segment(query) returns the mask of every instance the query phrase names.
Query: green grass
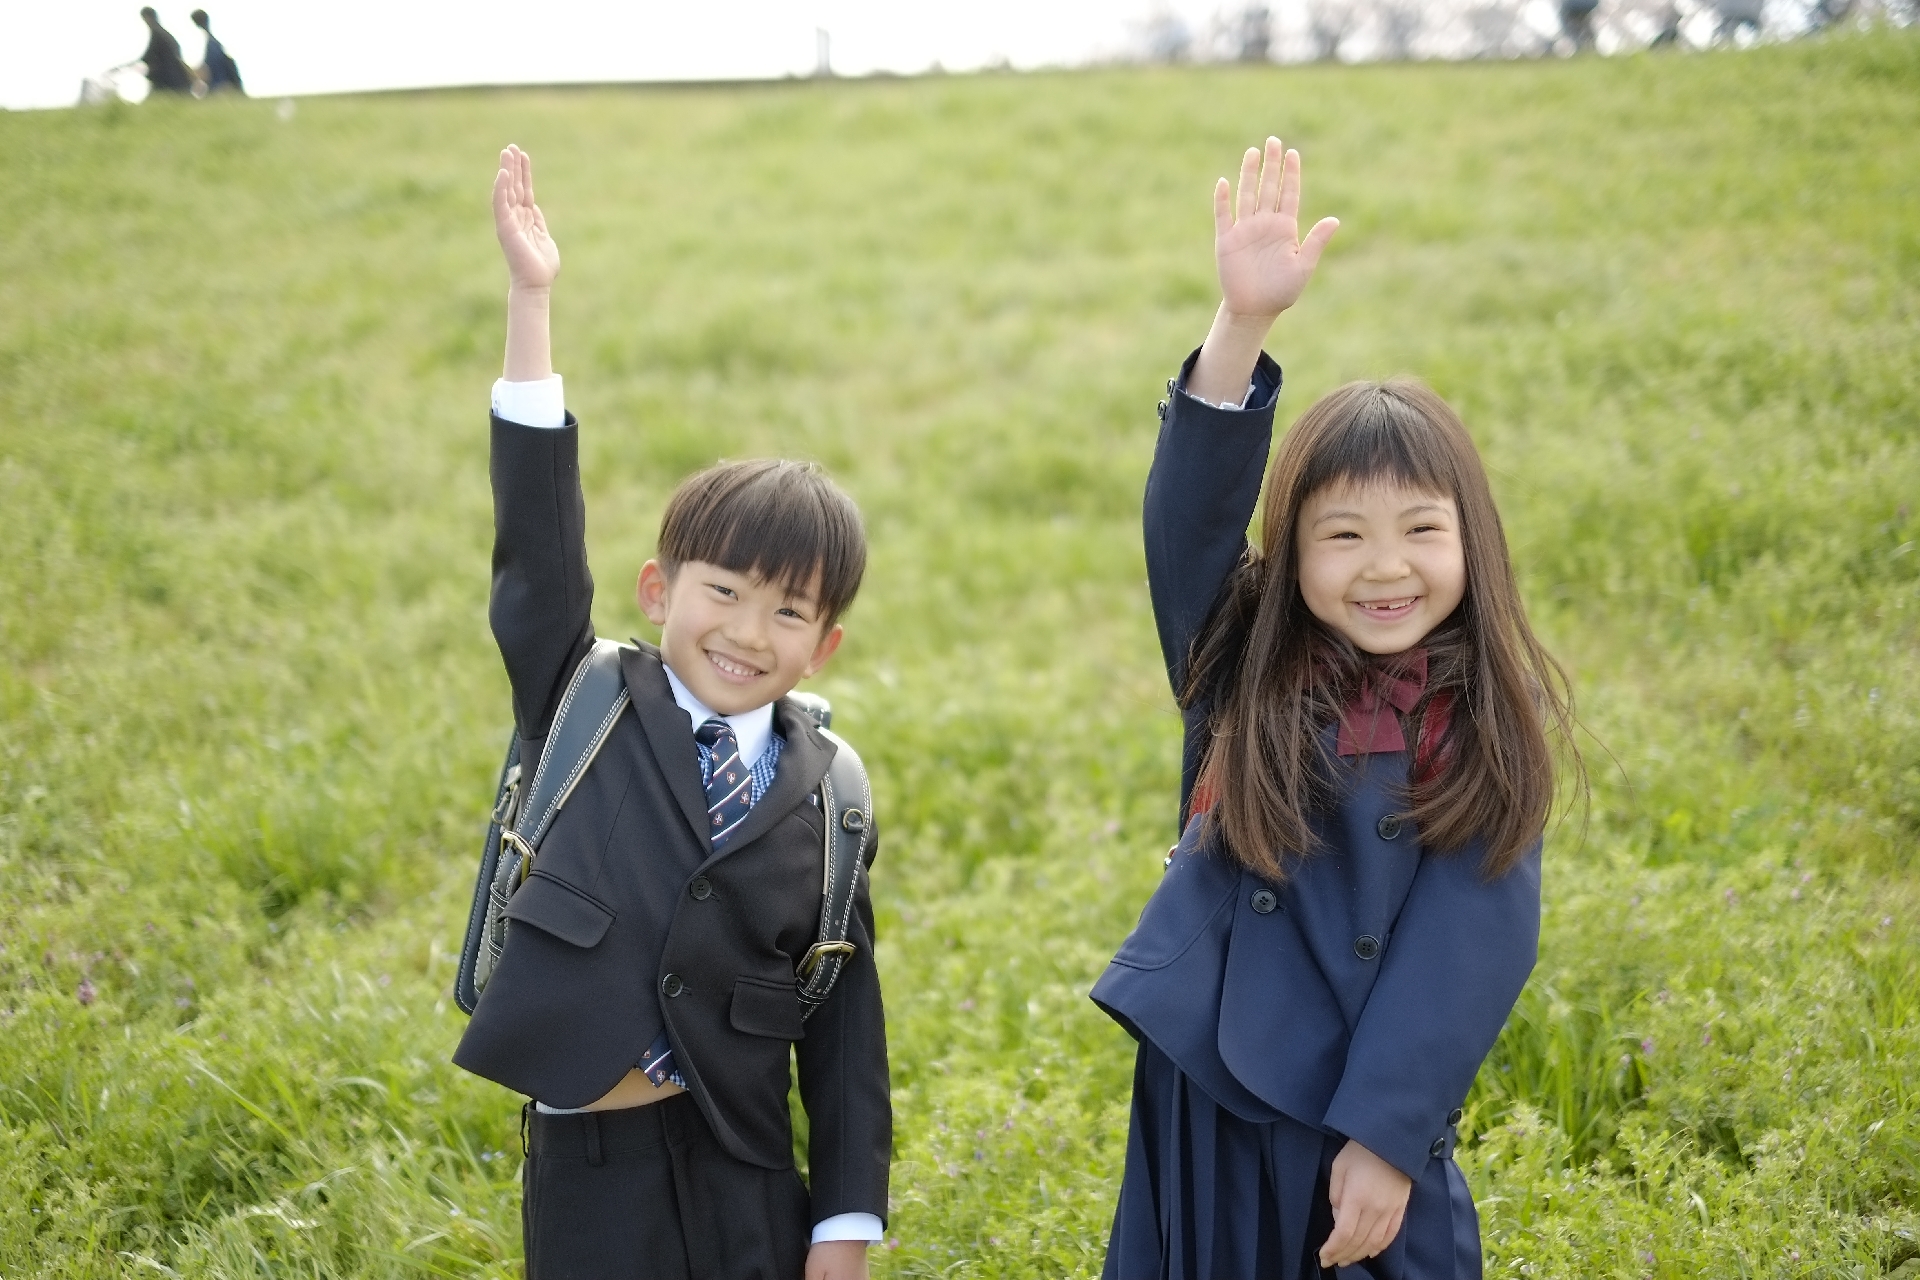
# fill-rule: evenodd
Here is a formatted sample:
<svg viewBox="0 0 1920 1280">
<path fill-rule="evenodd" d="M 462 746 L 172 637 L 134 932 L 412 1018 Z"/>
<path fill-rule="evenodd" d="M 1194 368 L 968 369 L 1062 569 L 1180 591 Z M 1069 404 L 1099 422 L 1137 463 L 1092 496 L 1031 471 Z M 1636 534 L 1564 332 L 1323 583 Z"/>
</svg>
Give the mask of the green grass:
<svg viewBox="0 0 1920 1280">
<path fill-rule="evenodd" d="M 266 102 L 155 105 L 0 117 L 0 882 L 0 1275 L 498 1276 L 518 1273 L 516 1100 L 447 1064 L 462 1021 L 446 996 L 508 696 L 484 617 L 489 529 L 481 407 L 500 352 L 504 287 L 484 200 L 499 145 L 526 145 L 567 264 L 558 298 L 557 355 L 582 421 L 601 629 L 640 632 L 627 591 L 673 481 L 713 457 L 776 452 L 825 460 L 868 513 L 874 566 L 824 690 L 873 767 L 886 840 L 876 882 L 899 1133 L 888 1276 L 1093 1275 L 1121 1163 L 1131 1044 L 1083 997 L 1153 885 L 1172 824 L 1179 732 L 1153 646 L 1136 519 L 1160 386 L 1211 314 L 1207 184 L 1271 130 L 1307 152 L 1310 208 L 1345 222 L 1319 280 L 1273 341 L 1290 374 L 1283 417 L 1348 377 L 1418 372 L 1461 408 L 1490 462 L 1536 620 L 1575 675 L 1595 783 L 1592 819 L 1553 832 L 1542 965 L 1473 1094 L 1461 1160 L 1479 1195 L 1493 1276 L 1878 1276 L 1920 1252 L 1920 721 L 1920 39 L 1894 33 L 1721 55 L 1493 65 L 1137 70 L 711 89 L 476 92 L 309 100 L 284 124 Z"/>
</svg>

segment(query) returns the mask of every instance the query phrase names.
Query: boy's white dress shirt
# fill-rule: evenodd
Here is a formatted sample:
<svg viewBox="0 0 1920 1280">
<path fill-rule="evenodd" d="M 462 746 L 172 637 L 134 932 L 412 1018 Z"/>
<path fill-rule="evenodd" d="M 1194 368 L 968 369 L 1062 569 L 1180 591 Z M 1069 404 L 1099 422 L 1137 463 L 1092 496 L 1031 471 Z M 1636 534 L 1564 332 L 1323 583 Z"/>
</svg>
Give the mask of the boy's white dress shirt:
<svg viewBox="0 0 1920 1280">
<path fill-rule="evenodd" d="M 492 393 L 492 412 L 503 420 L 531 428 L 557 429 L 565 425 L 563 382 L 558 374 L 543 380 L 530 382 L 495 381 Z M 738 715 L 720 716 L 697 699 L 673 671 L 663 665 L 676 704 L 687 713 L 694 728 L 713 718 L 725 719 L 735 733 L 743 763 L 751 770 L 765 752 L 772 736 L 773 708 L 771 703 Z M 882 1224 L 875 1214 L 859 1212 L 834 1215 L 814 1225 L 811 1243 L 846 1240 L 877 1242 L 883 1238 Z M 541 1112 L 563 1113 L 535 1102 Z"/>
</svg>

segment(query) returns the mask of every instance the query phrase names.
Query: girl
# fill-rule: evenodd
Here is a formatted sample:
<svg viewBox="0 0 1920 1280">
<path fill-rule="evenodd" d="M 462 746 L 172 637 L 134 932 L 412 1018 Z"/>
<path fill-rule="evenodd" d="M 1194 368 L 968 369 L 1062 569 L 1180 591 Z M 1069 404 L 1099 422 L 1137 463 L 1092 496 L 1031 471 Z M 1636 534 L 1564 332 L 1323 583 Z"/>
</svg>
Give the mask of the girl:
<svg viewBox="0 0 1920 1280">
<path fill-rule="evenodd" d="M 1395 1280 L 1480 1277 L 1476 1211 L 1451 1156 L 1461 1103 L 1537 958 L 1541 835 L 1555 788 L 1548 732 L 1569 726 L 1564 676 L 1528 628 L 1483 466 L 1461 422 L 1435 393 L 1412 381 L 1349 384 L 1314 404 L 1285 438 L 1267 478 L 1260 550 L 1246 544 L 1282 374 L 1261 348 L 1272 323 L 1300 296 L 1338 222 L 1327 218 L 1299 239 L 1300 158 L 1272 138 L 1243 158 L 1235 211 L 1225 178 L 1215 186 L 1216 255 L 1224 299 L 1205 343 L 1171 384 L 1145 501 L 1146 556 L 1160 642 L 1185 719 L 1181 837 L 1162 883 L 1092 996 L 1139 1041 L 1127 1161 L 1104 1274 L 1113 1279 L 1267 1280 L 1341 1273 Z"/>
</svg>

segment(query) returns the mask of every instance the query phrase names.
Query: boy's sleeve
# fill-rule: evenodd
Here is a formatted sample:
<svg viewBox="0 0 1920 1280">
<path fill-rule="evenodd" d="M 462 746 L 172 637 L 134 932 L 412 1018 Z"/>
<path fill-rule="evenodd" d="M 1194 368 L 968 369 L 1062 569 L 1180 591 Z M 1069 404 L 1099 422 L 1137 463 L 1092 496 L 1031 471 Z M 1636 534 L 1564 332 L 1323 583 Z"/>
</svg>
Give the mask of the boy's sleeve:
<svg viewBox="0 0 1920 1280">
<path fill-rule="evenodd" d="M 491 471 L 495 524 L 489 618 L 511 682 L 517 730 L 523 739 L 542 739 L 548 731 L 569 674 L 592 645 L 591 613 L 593 586 L 586 559 L 583 500 L 578 469 L 578 423 L 569 413 L 557 430 L 509 422 L 496 414 L 491 421 Z"/>
<path fill-rule="evenodd" d="M 493 415 L 506 421 L 520 425 L 547 429 L 558 429 L 566 425 L 566 417 L 563 379 L 557 374 L 544 379 L 529 381 L 510 381 L 502 377 L 494 383 L 491 397 Z"/>
<path fill-rule="evenodd" d="M 1382 958 L 1382 968 L 1351 1037 L 1344 1073 L 1323 1122 L 1418 1181 L 1430 1158 L 1450 1151 L 1453 1125 L 1480 1066 L 1492 1048 L 1537 959 L 1541 892 L 1540 847 L 1537 843 L 1526 858 L 1496 881 L 1482 878 L 1477 846 L 1447 855 L 1425 854 Z"/>
<path fill-rule="evenodd" d="M 1184 685 L 1190 649 L 1228 578 L 1246 551 L 1246 529 L 1258 498 L 1282 376 L 1279 366 L 1262 353 L 1244 407 L 1223 408 L 1188 395 L 1184 389 L 1199 351 L 1187 357 L 1160 408 L 1161 427 L 1142 507 L 1149 588 L 1164 659 L 1176 696 Z"/>
<path fill-rule="evenodd" d="M 800 1091 L 809 1126 L 809 1177 L 812 1215 L 816 1224 L 843 1214 L 868 1213 L 886 1222 L 892 1134 L 890 1094 L 883 1006 L 873 948 L 874 922 L 866 875 L 861 875 L 849 935 L 857 950 L 845 965 L 828 1000 L 808 1019 L 804 1037 L 795 1044 Z M 877 851 L 879 833 L 876 825 L 870 850 Z"/>
</svg>

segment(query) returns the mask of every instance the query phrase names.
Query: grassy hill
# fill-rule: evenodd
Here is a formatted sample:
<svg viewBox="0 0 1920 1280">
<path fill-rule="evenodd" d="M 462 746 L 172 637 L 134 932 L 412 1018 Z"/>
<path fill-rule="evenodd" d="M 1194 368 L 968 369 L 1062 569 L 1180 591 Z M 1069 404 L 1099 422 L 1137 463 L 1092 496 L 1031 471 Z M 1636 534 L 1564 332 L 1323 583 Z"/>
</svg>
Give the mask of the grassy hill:
<svg viewBox="0 0 1920 1280">
<path fill-rule="evenodd" d="M 1152 643 L 1136 516 L 1160 388 L 1213 309 L 1207 187 L 1248 142 L 1276 131 L 1307 154 L 1310 210 L 1345 222 L 1319 280 L 1273 340 L 1289 376 L 1283 418 L 1350 377 L 1417 372 L 1460 407 L 1490 461 L 1536 620 L 1575 676 L 1594 781 L 1592 812 L 1553 831 L 1542 965 L 1469 1103 L 1461 1161 L 1479 1195 L 1492 1276 L 1876 1276 L 1920 1252 L 1920 553 L 1920 39 L 1893 34 L 1723 55 L 1494 65 L 1140 70 L 700 89 L 475 92 L 306 100 L 290 118 L 246 100 L 0 116 L 0 1251 L 0 1275 L 517 1275 L 517 1100 L 447 1065 L 462 1019 L 446 997 L 508 700 L 484 617 L 489 530 L 482 409 L 500 354 L 504 285 L 485 205 L 496 150 L 511 139 L 531 150 L 566 267 L 557 297 L 557 359 L 581 419 L 602 632 L 647 634 L 627 591 L 673 481 L 713 457 L 778 452 L 827 462 L 867 511 L 875 559 L 842 656 L 819 685 L 873 767 L 886 840 L 875 877 L 897 1104 L 896 1208 L 881 1276 L 1094 1275 L 1122 1157 L 1131 1045 L 1083 996 L 1154 884 L 1173 823 L 1179 731 Z"/>
</svg>

